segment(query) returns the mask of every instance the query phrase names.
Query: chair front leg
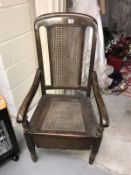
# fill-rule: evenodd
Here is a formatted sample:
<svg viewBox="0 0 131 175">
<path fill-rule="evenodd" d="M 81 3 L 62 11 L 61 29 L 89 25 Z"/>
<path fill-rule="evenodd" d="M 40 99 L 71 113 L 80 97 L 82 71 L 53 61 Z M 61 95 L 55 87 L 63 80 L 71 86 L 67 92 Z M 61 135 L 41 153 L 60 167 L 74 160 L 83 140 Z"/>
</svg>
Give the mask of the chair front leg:
<svg viewBox="0 0 131 175">
<path fill-rule="evenodd" d="M 93 164 L 94 161 L 97 153 L 99 150 L 100 145 L 102 138 L 103 137 L 97 137 L 99 138 L 94 138 L 93 143 L 91 147 L 91 153 L 89 159 L 89 164 Z"/>
<path fill-rule="evenodd" d="M 29 131 L 30 130 L 28 121 L 27 120 L 21 125 L 23 125 L 24 131 L 24 135 L 27 146 L 31 156 L 32 161 L 35 162 L 37 161 L 37 157 L 35 149 L 35 144 L 33 140 L 32 136 Z"/>
<path fill-rule="evenodd" d="M 37 161 L 37 157 L 35 149 L 35 145 L 33 140 L 31 134 L 27 132 L 28 133 L 24 133 L 24 135 L 28 149 L 30 153 L 32 161 L 35 162 Z"/>
</svg>

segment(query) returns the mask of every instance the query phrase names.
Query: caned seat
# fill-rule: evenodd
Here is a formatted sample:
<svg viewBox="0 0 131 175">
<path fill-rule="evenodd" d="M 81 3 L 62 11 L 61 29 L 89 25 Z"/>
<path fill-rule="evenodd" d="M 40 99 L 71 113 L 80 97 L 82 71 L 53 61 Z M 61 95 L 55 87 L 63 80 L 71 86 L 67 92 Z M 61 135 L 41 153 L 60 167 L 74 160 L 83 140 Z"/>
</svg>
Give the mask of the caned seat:
<svg viewBox="0 0 131 175">
<path fill-rule="evenodd" d="M 35 20 L 34 26 L 38 59 L 38 68 L 33 83 L 18 112 L 17 118 L 17 122 L 22 123 L 25 138 L 32 160 L 35 162 L 37 158 L 35 150 L 35 145 L 39 148 L 47 148 L 70 149 L 91 149 L 91 153 L 89 159 L 89 163 L 92 164 L 99 149 L 103 134 L 104 128 L 109 125 L 108 116 L 105 105 L 99 90 L 96 72 L 93 70 L 96 46 L 97 30 L 97 22 L 90 16 L 77 13 L 54 13 L 50 14 L 46 14 L 39 17 Z M 85 47 L 85 41 L 84 37 L 89 30 L 85 30 L 89 27 L 92 28 L 92 44 L 90 50 L 90 57 L 89 75 L 86 84 L 82 84 L 83 62 L 83 55 Z M 50 75 L 50 81 L 45 81 L 47 73 L 44 69 L 47 65 L 44 57 L 43 59 L 44 48 L 42 48 L 42 40 L 40 36 L 40 28 L 44 26 L 47 36 L 47 40 L 49 60 L 49 70 L 48 75 Z M 40 85 L 41 89 L 41 94 L 42 94 L 35 111 L 30 121 L 29 122 L 27 113 L 30 105 Z M 99 121 L 96 119 L 90 97 L 91 93 L 91 89 L 93 89 L 94 96 L 99 110 Z M 57 95 L 53 94 L 48 94 L 46 93 L 51 90 L 62 90 L 62 94 Z M 75 95 L 67 95 L 67 90 L 73 90 Z M 79 95 L 77 95 L 76 91 L 79 91 Z"/>
<path fill-rule="evenodd" d="M 35 133 L 36 132 L 38 131 L 42 133 L 56 133 L 63 134 L 63 133 L 68 135 L 72 134 L 77 135 L 84 135 L 88 137 L 90 136 L 94 136 L 96 135 L 95 130 L 97 127 L 97 123 L 96 118 L 94 114 L 93 108 L 91 103 L 90 98 L 87 98 L 81 95 L 74 95 L 76 96 L 68 95 L 47 95 L 46 97 L 42 96 L 41 99 L 31 120 L 31 131 Z"/>
</svg>

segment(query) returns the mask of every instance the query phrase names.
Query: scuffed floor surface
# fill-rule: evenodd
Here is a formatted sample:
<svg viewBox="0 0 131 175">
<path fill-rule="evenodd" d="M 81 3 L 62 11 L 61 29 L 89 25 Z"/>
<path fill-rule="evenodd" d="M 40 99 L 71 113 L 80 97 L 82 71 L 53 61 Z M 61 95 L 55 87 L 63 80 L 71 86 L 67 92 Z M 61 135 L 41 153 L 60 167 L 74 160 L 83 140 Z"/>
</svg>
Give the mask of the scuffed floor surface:
<svg viewBox="0 0 131 175">
<path fill-rule="evenodd" d="M 94 164 L 91 167 L 88 162 L 90 151 L 63 151 L 57 150 L 37 149 L 38 161 L 37 163 L 33 163 L 30 158 L 22 133 L 21 126 L 15 125 L 16 131 L 17 136 L 21 150 L 20 159 L 18 162 L 8 161 L 1 165 L 0 166 L 0 175 L 12 175 L 16 174 L 23 175 L 78 175 L 131 175 L 131 148 L 130 150 L 131 144 L 131 98 L 123 96 L 104 96 L 104 98 L 108 111 L 110 119 L 110 127 L 105 129 L 104 136 L 100 148 L 99 152 L 96 157 Z"/>
<path fill-rule="evenodd" d="M 108 95 L 110 96 L 104 96 L 104 100 L 108 110 L 110 121 L 110 126 L 104 130 L 104 136 L 100 148 L 99 152 L 96 157 L 95 162 L 95 166 L 107 169 L 112 171 L 112 174 L 114 171 L 114 174 L 119 175 L 131 175 L 131 99 L 130 97 L 120 96 L 112 96 Z M 85 151 L 79 152 L 81 151 L 73 153 L 78 156 L 87 161 L 88 161 L 89 156 L 89 152 Z"/>
<path fill-rule="evenodd" d="M 101 169 L 103 168 L 98 168 L 94 166 L 90 166 L 88 163 L 77 156 L 71 154 L 66 151 L 57 150 L 37 149 L 38 161 L 35 163 L 32 162 L 30 157 L 22 135 L 17 133 L 17 138 L 19 135 L 19 143 L 21 150 L 20 158 L 18 162 L 15 162 L 11 160 L 7 161 L 0 165 L 0 175 L 112 175 L 108 171 Z"/>
</svg>

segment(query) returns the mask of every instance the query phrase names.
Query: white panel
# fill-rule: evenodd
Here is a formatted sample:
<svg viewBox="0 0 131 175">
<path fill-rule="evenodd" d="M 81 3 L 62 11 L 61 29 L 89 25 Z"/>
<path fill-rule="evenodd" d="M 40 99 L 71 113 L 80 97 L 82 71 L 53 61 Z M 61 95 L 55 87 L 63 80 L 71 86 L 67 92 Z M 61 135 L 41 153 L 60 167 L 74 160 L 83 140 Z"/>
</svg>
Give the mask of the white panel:
<svg viewBox="0 0 131 175">
<path fill-rule="evenodd" d="M 14 40 L 10 43 L 9 44 L 9 50 L 11 54 L 11 61 L 10 63 L 6 63 L 6 67 L 8 67 L 15 64 L 20 61 L 24 59 L 32 54 L 34 54 L 34 50 L 35 50 L 33 42 L 34 42 L 33 40 L 33 36 L 32 32 L 30 32 L 26 34 L 21 36 L 21 37 Z M 8 61 L 7 59 L 6 61 Z"/>
<path fill-rule="evenodd" d="M 50 72 L 49 59 L 48 48 L 47 41 L 48 43 L 47 38 L 47 33 L 44 27 L 41 27 L 40 29 L 41 43 L 43 49 L 42 50 L 43 57 L 44 67 L 45 73 L 44 71 L 45 77 L 45 83 L 46 85 L 50 85 L 51 83 L 50 76 Z"/>
<path fill-rule="evenodd" d="M 47 5 L 47 13 L 51 13 L 54 12 L 53 1 L 55 0 L 48 0 Z M 58 0 L 56 0 L 56 1 L 57 1 Z"/>
<path fill-rule="evenodd" d="M 26 79 L 30 76 L 36 71 L 36 67 L 35 60 L 34 56 L 32 56 L 22 62 L 10 68 L 7 72 L 8 79 L 10 84 L 10 88 L 12 89 L 16 87 Z"/>
<path fill-rule="evenodd" d="M 48 4 L 50 0 L 46 1 L 48 0 L 35 0 L 36 10 L 36 16 L 39 16 L 43 14 L 48 13 Z"/>
<path fill-rule="evenodd" d="M 2 8 L 16 5 L 26 3 L 28 1 L 26 0 L 0 0 L 0 7 L 2 7 Z"/>
<path fill-rule="evenodd" d="M 7 71 L 1 70 L 0 71 L 0 87 L 4 87 L 8 89 L 10 89 L 10 84 L 9 86 L 8 78 L 6 72 Z"/>
<path fill-rule="evenodd" d="M 29 90 L 33 82 L 35 74 L 34 74 L 28 78 L 24 81 L 16 88 L 12 91 L 12 92 L 14 99 L 16 107 L 20 107 L 19 106 L 23 101 Z M 39 97 L 39 94 L 38 92 L 34 100 L 33 104 L 37 102 L 35 101 L 38 101 Z"/>
<path fill-rule="evenodd" d="M 0 42 L 2 42 L 10 39 L 26 32 L 31 30 L 32 26 L 31 27 L 31 22 L 30 18 L 29 9 L 28 5 L 23 5 L 21 6 L 17 6 L 12 8 L 8 8 L 1 10 L 0 11 Z"/>
<path fill-rule="evenodd" d="M 32 54 L 34 54 L 35 49 L 34 44 L 33 36 L 32 32 L 30 32 L 28 33 L 23 35 L 10 41 L 0 45 L 0 59 L 4 60 L 3 61 L 4 66 L 0 65 L 0 67 L 6 69 L 22 60 L 23 59 L 24 59 Z"/>
<path fill-rule="evenodd" d="M 4 96 L 5 100 L 6 98 L 7 103 L 11 105 L 15 105 L 14 99 L 12 95 L 12 91 L 11 90 L 0 87 L 0 95 Z"/>
<path fill-rule="evenodd" d="M 59 1 L 59 5 L 60 3 L 59 7 L 59 11 L 62 12 L 64 11 L 63 6 L 65 4 L 63 4 L 63 0 L 62 1 L 60 0 Z"/>
<path fill-rule="evenodd" d="M 2 45 L 0 45 L 0 69 L 5 69 L 5 67 L 4 63 L 6 60 L 10 61 L 10 57 L 11 59 L 9 51 L 8 42 L 7 42 Z"/>
<path fill-rule="evenodd" d="M 57 12 L 64 11 L 65 5 L 65 0 L 35 0 L 36 10 L 36 16 L 37 16 L 47 13 L 53 12 Z"/>
<path fill-rule="evenodd" d="M 36 11 L 35 4 L 35 0 L 28 0 L 29 4 L 30 13 L 32 22 L 33 25 L 34 23 L 34 21 L 36 17 Z"/>
<path fill-rule="evenodd" d="M 4 67 L 3 61 L 2 58 L 2 54 L 0 50 L 0 69 L 3 69 Z"/>
<path fill-rule="evenodd" d="M 4 96 L 7 102 L 9 111 L 11 116 L 16 116 L 18 107 L 19 107 L 31 85 L 33 80 L 36 69 L 35 49 L 34 42 L 34 36 L 32 30 L 33 26 L 31 22 L 31 17 L 28 0 L 0 0 L 0 8 L 1 6 L 0 13 L 0 94 Z M 37 102 L 39 98 L 39 91 L 33 101 L 33 104 Z M 35 0 L 31 0 L 29 1 L 33 1 Z"/>
<path fill-rule="evenodd" d="M 62 9 L 63 7 L 63 12 L 66 12 L 67 11 L 66 7 L 67 5 L 66 4 L 66 0 L 63 0 L 63 5 Z"/>
<path fill-rule="evenodd" d="M 53 12 L 59 12 L 59 7 L 60 5 L 59 0 L 53 0 Z"/>
</svg>

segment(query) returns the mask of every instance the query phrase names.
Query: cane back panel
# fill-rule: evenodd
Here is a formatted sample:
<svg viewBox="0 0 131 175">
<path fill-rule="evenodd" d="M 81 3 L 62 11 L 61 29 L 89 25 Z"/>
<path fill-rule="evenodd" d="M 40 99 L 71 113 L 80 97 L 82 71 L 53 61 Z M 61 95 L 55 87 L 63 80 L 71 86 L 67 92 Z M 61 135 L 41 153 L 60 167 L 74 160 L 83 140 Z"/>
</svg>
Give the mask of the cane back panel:
<svg viewBox="0 0 131 175">
<path fill-rule="evenodd" d="M 49 46 L 49 52 L 50 56 L 51 66 L 52 83 L 54 87 L 78 87 L 78 86 L 80 83 L 81 67 L 83 48 L 82 40 L 83 36 L 83 32 L 82 30 L 79 26 L 73 27 L 75 26 L 53 26 L 48 30 Z"/>
<path fill-rule="evenodd" d="M 93 18 L 90 17 L 85 15 L 80 14 L 76 14 L 72 13 L 73 14 L 63 13 L 56 13 L 58 14 L 53 14 L 42 16 L 38 18 L 37 19 L 35 23 L 35 29 L 37 46 L 39 62 L 39 66 L 41 67 L 42 60 L 41 62 L 42 55 L 40 45 L 39 27 L 43 26 L 47 29 L 48 47 L 49 52 L 50 68 L 51 80 L 51 84 L 53 88 L 68 88 L 72 87 L 75 88 L 79 88 L 81 85 L 81 80 L 83 57 L 84 43 L 85 29 L 89 26 L 96 30 L 97 25 Z M 91 57 L 94 57 L 94 51 L 92 51 Z M 95 35 L 93 35 L 93 39 L 95 39 Z M 93 43 L 94 45 L 95 47 L 95 43 Z"/>
</svg>

